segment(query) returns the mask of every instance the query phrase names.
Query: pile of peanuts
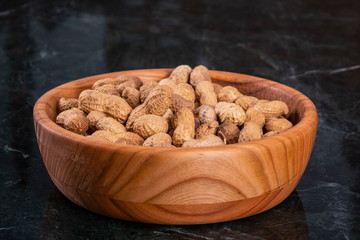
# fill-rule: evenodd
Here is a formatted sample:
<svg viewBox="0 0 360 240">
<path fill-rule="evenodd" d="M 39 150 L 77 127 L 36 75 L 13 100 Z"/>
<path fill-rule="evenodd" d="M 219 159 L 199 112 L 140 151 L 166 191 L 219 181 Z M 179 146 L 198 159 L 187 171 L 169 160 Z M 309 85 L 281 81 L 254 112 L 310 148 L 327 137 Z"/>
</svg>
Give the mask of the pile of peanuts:
<svg viewBox="0 0 360 240">
<path fill-rule="evenodd" d="M 115 78 L 107 78 L 96 81 L 90 89 L 82 91 L 77 99 L 61 98 L 58 103 L 58 113 L 56 123 L 66 129 L 93 139 L 121 144 L 136 145 L 155 147 L 195 147 L 214 146 L 244 142 L 255 140 L 275 135 L 293 127 L 292 123 L 285 118 L 289 111 L 286 103 L 276 100 L 272 101 L 259 99 L 253 96 L 247 96 L 240 93 L 234 86 L 222 86 L 216 83 L 212 83 L 208 69 L 204 66 L 200 65 L 193 69 L 187 65 L 180 65 L 173 70 L 169 77 L 158 81 L 149 81 L 144 84 L 138 76 L 122 75 Z"/>
</svg>

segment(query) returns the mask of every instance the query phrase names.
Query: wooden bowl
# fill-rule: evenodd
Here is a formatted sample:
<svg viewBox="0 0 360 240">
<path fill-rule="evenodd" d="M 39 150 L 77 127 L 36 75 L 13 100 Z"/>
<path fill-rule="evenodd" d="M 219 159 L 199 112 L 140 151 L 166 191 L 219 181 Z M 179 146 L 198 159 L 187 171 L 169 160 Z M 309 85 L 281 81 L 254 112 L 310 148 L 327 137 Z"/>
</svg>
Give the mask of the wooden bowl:
<svg viewBox="0 0 360 240">
<path fill-rule="evenodd" d="M 235 73 L 216 71 L 210 71 L 213 82 L 238 88 L 243 94 L 255 96 L 262 99 L 281 100 L 289 105 L 289 118 L 295 125 L 290 129 L 278 135 L 259 140 L 217 147 L 189 148 L 172 148 L 132 146 L 101 142 L 68 131 L 55 124 L 57 101 L 62 97 L 77 98 L 80 92 L 91 87 L 96 80 L 121 74 L 138 76 L 145 82 L 152 80 L 160 80 L 171 74 L 171 69 L 148 69 L 110 73 L 85 78 L 64 84 L 49 91 L 38 100 L 34 108 L 34 123 L 39 147 L 47 170 L 55 185 L 65 196 L 78 205 L 96 213 L 116 218 L 132 221 L 162 224 L 197 224 L 221 222 L 242 218 L 262 212 L 273 207 L 283 201 L 296 187 L 307 165 L 314 143 L 318 120 L 316 107 L 305 95 L 289 87 L 266 79 Z"/>
</svg>

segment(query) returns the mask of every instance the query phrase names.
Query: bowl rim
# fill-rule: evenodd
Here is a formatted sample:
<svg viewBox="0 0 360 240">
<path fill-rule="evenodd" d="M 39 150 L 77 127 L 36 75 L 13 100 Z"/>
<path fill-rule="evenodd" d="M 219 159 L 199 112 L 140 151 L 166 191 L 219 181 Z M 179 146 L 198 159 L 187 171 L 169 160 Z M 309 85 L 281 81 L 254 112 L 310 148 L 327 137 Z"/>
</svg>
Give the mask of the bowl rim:
<svg viewBox="0 0 360 240">
<path fill-rule="evenodd" d="M 68 84 L 76 84 L 89 81 L 93 81 L 110 76 L 114 77 L 121 74 L 128 75 L 133 75 L 142 74 L 141 76 L 145 78 L 148 77 L 143 73 L 152 72 L 160 72 L 166 74 L 170 74 L 173 68 L 157 68 L 153 69 L 143 69 L 119 71 L 95 75 L 74 80 L 63 84 L 49 90 L 40 97 L 35 104 L 33 110 L 33 116 L 36 132 L 39 124 L 48 131 L 58 136 L 71 142 L 76 142 L 85 145 L 100 147 L 105 147 L 112 150 L 121 150 L 136 152 L 143 150 L 149 150 L 153 152 L 174 151 L 181 152 L 218 151 L 220 147 L 223 150 L 235 148 L 239 146 L 252 146 L 256 144 L 262 145 L 270 140 L 281 139 L 285 137 L 293 137 L 297 135 L 303 135 L 307 131 L 311 131 L 314 127 L 317 128 L 318 120 L 317 110 L 313 102 L 307 96 L 295 89 L 280 83 L 260 77 L 238 73 L 214 70 L 209 70 L 212 79 L 218 79 L 224 82 L 229 82 L 230 80 L 218 78 L 222 75 L 232 79 L 231 81 L 236 82 L 237 77 L 248 78 L 252 81 L 257 81 L 265 83 L 268 86 L 274 87 L 283 91 L 298 99 L 298 104 L 301 103 L 304 105 L 304 114 L 300 121 L 291 128 L 281 133 L 269 137 L 251 141 L 217 146 L 195 147 L 182 148 L 182 147 L 171 148 L 167 147 L 152 147 L 122 144 L 109 142 L 101 141 L 80 135 L 67 130 L 56 124 L 49 116 L 46 111 L 46 107 L 50 106 L 47 102 L 58 90 L 66 89 Z M 57 109 L 50 109 L 56 114 Z M 150 74 L 149 77 L 155 76 Z"/>
</svg>

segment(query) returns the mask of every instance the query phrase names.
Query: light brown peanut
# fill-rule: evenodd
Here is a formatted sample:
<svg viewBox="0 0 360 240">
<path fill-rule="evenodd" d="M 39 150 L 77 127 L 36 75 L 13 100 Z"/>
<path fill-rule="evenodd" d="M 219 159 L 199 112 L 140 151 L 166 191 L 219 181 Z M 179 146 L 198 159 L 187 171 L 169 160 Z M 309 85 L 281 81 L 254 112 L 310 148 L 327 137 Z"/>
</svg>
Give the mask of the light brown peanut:
<svg viewBox="0 0 360 240">
<path fill-rule="evenodd" d="M 122 92 L 121 98 L 122 97 L 133 109 L 136 108 L 140 103 L 140 92 L 136 88 L 130 87 L 126 87 Z"/>
<path fill-rule="evenodd" d="M 238 126 L 242 125 L 245 121 L 246 117 L 246 115 L 243 109 L 238 105 L 234 103 L 220 102 L 218 103 L 217 103 L 215 107 L 215 111 L 217 115 L 219 120 L 221 123 L 228 122 L 234 123 L 234 124 Z"/>
<path fill-rule="evenodd" d="M 207 105 L 203 105 L 196 109 L 195 114 L 197 114 L 198 118 L 201 123 L 210 123 L 216 121 L 217 121 L 217 116 L 214 107 Z"/>
<path fill-rule="evenodd" d="M 217 96 L 214 90 L 214 88 L 211 82 L 205 81 L 201 81 L 197 86 L 195 91 L 197 99 L 198 99 L 201 105 L 209 105 L 214 107 L 217 103 Z"/>
<path fill-rule="evenodd" d="M 103 112 L 117 120 L 121 123 L 124 123 L 127 119 L 132 109 L 126 101 L 120 97 L 115 96 L 103 93 L 93 90 L 86 90 L 80 93 L 79 100 L 80 107 L 83 111 L 88 113 L 92 111 L 99 111 Z"/>
<path fill-rule="evenodd" d="M 107 84 L 105 85 L 99 86 L 95 89 L 94 90 L 104 93 L 116 96 L 120 96 L 120 94 L 118 90 L 118 85 Z"/>
<path fill-rule="evenodd" d="M 282 116 L 287 114 L 289 111 L 287 106 L 285 102 L 275 100 L 273 101 L 259 101 L 253 106 L 254 108 L 255 109 L 259 111 L 264 115 L 266 119 L 270 118 L 274 118 Z"/>
<path fill-rule="evenodd" d="M 193 110 L 194 108 L 194 102 L 188 100 L 177 94 L 173 94 L 172 97 L 172 102 L 169 108 L 174 112 L 175 112 L 181 109 L 182 108 L 190 108 L 188 109 Z"/>
<path fill-rule="evenodd" d="M 75 133 L 81 134 L 85 134 L 88 129 L 88 121 L 86 117 L 85 116 L 84 112 L 77 108 L 71 108 L 71 109 L 63 111 L 56 117 L 56 123 L 58 124 L 64 128 Z"/>
<path fill-rule="evenodd" d="M 121 123 L 114 119 L 110 117 L 107 117 L 99 119 L 96 125 L 96 129 L 101 130 L 103 130 L 113 132 L 117 134 L 118 133 L 126 132 L 126 129 Z"/>
<path fill-rule="evenodd" d="M 85 117 L 87 118 L 89 122 L 89 126 L 91 130 L 95 131 L 96 129 L 96 125 L 99 120 L 103 118 L 107 117 L 107 115 L 105 113 L 97 111 L 92 111 Z"/>
<path fill-rule="evenodd" d="M 178 83 L 173 89 L 173 94 L 176 94 L 181 96 L 187 100 L 193 102 L 195 101 L 195 92 L 193 88 L 190 84 L 186 83 Z"/>
<path fill-rule="evenodd" d="M 172 140 L 171 136 L 165 133 L 158 133 L 149 137 L 144 141 L 143 146 L 154 147 L 174 147 L 172 144 L 171 146 Z"/>
<path fill-rule="evenodd" d="M 265 128 L 267 132 L 273 131 L 279 133 L 280 133 L 292 127 L 293 126 L 292 123 L 285 118 L 267 118 L 265 124 Z"/>
<path fill-rule="evenodd" d="M 158 82 L 152 80 L 147 83 L 141 86 L 139 90 L 140 92 L 140 101 L 143 103 L 150 92 L 159 85 Z"/>
<path fill-rule="evenodd" d="M 143 138 L 145 139 L 155 134 L 160 132 L 165 133 L 168 131 L 168 125 L 167 121 L 163 117 L 152 114 L 147 114 L 141 116 L 136 119 L 135 120 L 133 124 L 133 131 Z"/>
<path fill-rule="evenodd" d="M 197 85 L 201 82 L 206 81 L 211 82 L 211 80 L 210 75 L 208 70 L 205 66 L 201 65 L 199 65 L 192 70 L 190 74 L 190 83 L 193 87 L 197 87 Z"/>
<path fill-rule="evenodd" d="M 203 147 L 216 146 L 225 145 L 225 144 L 221 139 L 220 137 L 213 135 L 207 135 L 206 137 L 199 139 L 190 139 L 183 144 L 182 147 Z"/>
<path fill-rule="evenodd" d="M 261 128 L 264 126 L 265 122 L 265 117 L 261 112 L 257 110 L 252 107 L 251 107 L 247 109 L 246 114 L 246 118 L 245 122 L 254 122 L 258 124 Z"/>
<path fill-rule="evenodd" d="M 59 99 L 57 107 L 59 113 L 63 111 L 68 110 L 72 108 L 78 108 L 79 106 L 78 99 L 66 98 L 63 97 Z"/>
<path fill-rule="evenodd" d="M 226 102 L 233 103 L 238 98 L 242 95 L 235 87 L 230 86 L 226 86 L 221 89 L 217 95 L 219 103 L 220 102 Z"/>
<path fill-rule="evenodd" d="M 195 133 L 195 138 L 198 139 L 203 138 L 209 135 L 215 135 L 219 124 L 217 121 L 213 121 L 215 122 L 208 123 L 204 123 L 200 125 L 200 126 L 196 128 Z"/>
<path fill-rule="evenodd" d="M 168 78 L 170 79 L 168 80 L 174 81 L 176 85 L 180 83 L 184 83 L 188 82 L 190 73 L 192 69 L 191 68 L 190 66 L 186 65 L 180 65 L 174 69 Z"/>
<path fill-rule="evenodd" d="M 132 132 L 121 132 L 123 133 L 118 133 L 116 134 L 117 140 L 114 142 L 117 143 L 131 145 L 139 145 L 139 146 L 143 145 L 144 141 L 144 139 L 137 134 Z"/>
<path fill-rule="evenodd" d="M 195 123 L 193 114 L 191 110 L 187 108 L 183 108 L 175 112 L 173 120 L 173 126 L 174 130 L 172 140 L 173 138 L 173 144 L 176 146 L 180 146 L 185 142 L 190 139 L 193 139 L 195 136 Z"/>
<path fill-rule="evenodd" d="M 220 137 L 226 144 L 232 144 L 238 142 L 238 139 L 240 131 L 238 127 L 233 123 L 229 122 L 223 122 L 218 128 L 217 133 L 216 135 Z"/>
<path fill-rule="evenodd" d="M 243 127 L 239 134 L 238 142 L 245 142 L 254 140 L 261 139 L 263 134 L 261 127 L 257 124 L 253 122 L 246 122 Z"/>
<path fill-rule="evenodd" d="M 115 133 L 108 131 L 102 130 L 98 130 L 93 133 L 94 134 L 87 136 L 89 137 L 100 140 L 104 141 L 111 142 L 115 143 L 118 139 L 118 138 Z"/>
<path fill-rule="evenodd" d="M 246 111 L 247 111 L 247 109 L 254 106 L 259 100 L 258 98 L 252 96 L 242 95 L 235 100 L 235 104 L 236 104 L 240 106 Z"/>
</svg>

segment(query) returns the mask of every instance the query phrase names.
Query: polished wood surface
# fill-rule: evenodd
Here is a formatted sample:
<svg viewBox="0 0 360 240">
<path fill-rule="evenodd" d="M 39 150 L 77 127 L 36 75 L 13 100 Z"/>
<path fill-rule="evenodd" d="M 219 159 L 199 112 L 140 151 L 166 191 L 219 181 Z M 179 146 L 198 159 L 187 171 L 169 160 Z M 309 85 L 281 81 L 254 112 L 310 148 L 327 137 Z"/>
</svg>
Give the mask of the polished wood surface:
<svg viewBox="0 0 360 240">
<path fill-rule="evenodd" d="M 262 99 L 281 100 L 289 105 L 289 118 L 296 126 L 278 135 L 268 138 L 245 143 L 240 143 L 217 147 L 191 148 L 171 148 L 132 146 L 101 142 L 72 133 L 55 124 L 57 102 L 61 97 L 76 98 L 82 90 L 90 88 L 96 80 L 107 77 L 114 77 L 120 74 L 136 75 L 145 82 L 151 80 L 160 80 L 170 75 L 171 69 L 150 69 L 119 72 L 94 76 L 70 82 L 49 91 L 40 98 L 34 108 L 34 123 L 39 147 L 47 170 L 54 183 L 65 196 L 78 205 L 97 213 L 112 217 L 133 221 L 164 224 L 193 224 L 212 223 L 237 219 L 260 213 L 280 203 L 291 193 L 298 183 L 307 165 L 314 143 L 318 120 L 316 107 L 305 95 L 289 87 L 269 80 L 241 74 L 217 71 L 210 71 L 213 81 L 222 85 L 230 85 L 239 89 L 243 94 L 252 95 Z"/>
</svg>

